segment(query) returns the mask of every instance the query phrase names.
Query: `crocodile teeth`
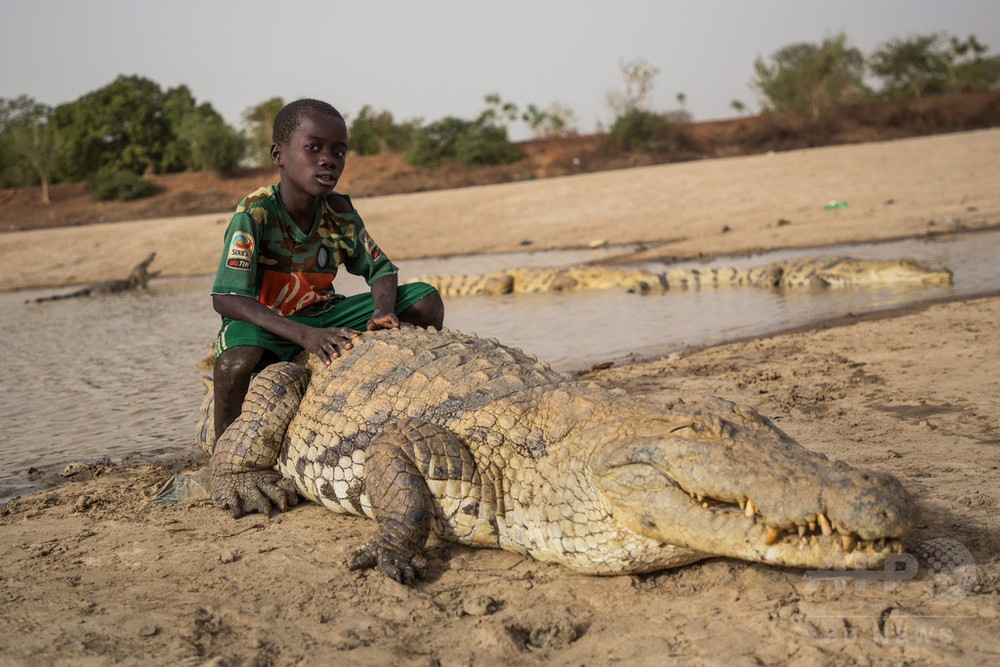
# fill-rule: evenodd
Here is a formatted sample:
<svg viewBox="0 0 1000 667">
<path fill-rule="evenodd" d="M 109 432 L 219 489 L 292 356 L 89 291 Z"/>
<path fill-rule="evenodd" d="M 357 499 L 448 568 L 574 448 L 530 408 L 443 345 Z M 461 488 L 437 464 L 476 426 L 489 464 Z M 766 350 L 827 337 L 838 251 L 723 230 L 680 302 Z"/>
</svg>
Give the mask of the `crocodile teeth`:
<svg viewBox="0 0 1000 667">
<path fill-rule="evenodd" d="M 853 536 L 849 535 L 844 535 L 841 537 L 843 550 L 845 553 L 851 551 L 855 548 L 856 544 L 856 540 Z"/>
<path fill-rule="evenodd" d="M 781 537 L 782 533 L 779 529 L 769 526 L 766 533 L 765 542 L 768 546 L 778 541 Z"/>
<path fill-rule="evenodd" d="M 804 525 L 797 525 L 797 530 L 799 537 L 801 537 L 805 536 L 806 532 L 806 526 Z"/>
<path fill-rule="evenodd" d="M 748 517 L 752 517 L 756 514 L 756 509 L 752 503 L 749 499 L 747 499 L 745 511 L 745 515 Z"/>
<path fill-rule="evenodd" d="M 825 515 L 821 513 L 817 517 L 819 525 L 820 525 L 821 531 L 824 536 L 828 536 L 832 534 L 832 528 L 828 520 Z"/>
</svg>

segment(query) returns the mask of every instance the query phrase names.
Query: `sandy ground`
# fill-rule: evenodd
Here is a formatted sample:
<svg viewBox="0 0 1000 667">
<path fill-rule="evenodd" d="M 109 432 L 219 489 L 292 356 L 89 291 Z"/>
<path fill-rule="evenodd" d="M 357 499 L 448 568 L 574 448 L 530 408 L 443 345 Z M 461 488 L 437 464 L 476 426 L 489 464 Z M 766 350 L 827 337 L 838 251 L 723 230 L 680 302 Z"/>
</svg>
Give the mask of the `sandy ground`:
<svg viewBox="0 0 1000 667">
<path fill-rule="evenodd" d="M 858 320 L 585 373 L 585 378 L 655 400 L 712 393 L 755 407 L 810 449 L 899 477 L 918 499 L 923 518 L 905 544 L 921 565 L 904 577 L 876 572 L 866 579 L 832 580 L 816 573 L 717 559 L 649 576 L 587 577 L 507 553 L 432 543 L 430 577 L 410 590 L 373 573 L 348 573 L 344 562 L 351 549 L 369 535 L 374 524 L 307 505 L 269 519 L 255 514 L 235 521 L 206 501 L 154 504 L 148 495 L 175 471 L 197 467 L 197 458 L 157 465 L 84 467 L 62 486 L 0 506 L 0 664 L 427 664 L 700 664 L 897 664 L 981 664 L 1000 661 L 1000 486 L 997 481 L 1000 444 L 1000 297 L 921 307 L 893 318 Z M 632 170 L 527 183 L 358 201 L 375 237 L 396 257 L 515 249 L 527 239 L 537 248 L 645 239 L 659 256 L 735 253 L 766 247 L 809 246 L 987 227 L 1000 222 L 1000 130 Z M 0 252 L 0 287 L 93 281 L 121 275 L 152 249 L 160 268 L 172 274 L 211 272 L 225 215 L 6 234 Z M 829 199 L 848 199 L 849 207 L 832 213 L 821 209 Z"/>
</svg>

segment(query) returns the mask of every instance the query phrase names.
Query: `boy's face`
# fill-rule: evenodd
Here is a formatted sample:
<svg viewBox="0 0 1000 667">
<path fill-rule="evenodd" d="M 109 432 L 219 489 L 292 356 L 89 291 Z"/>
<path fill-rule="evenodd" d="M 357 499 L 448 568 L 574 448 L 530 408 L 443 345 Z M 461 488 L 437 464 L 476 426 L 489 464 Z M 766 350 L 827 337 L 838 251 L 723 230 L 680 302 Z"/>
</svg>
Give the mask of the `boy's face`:
<svg viewBox="0 0 1000 667">
<path fill-rule="evenodd" d="M 302 118 L 286 143 L 272 145 L 271 150 L 272 163 L 281 170 L 282 189 L 293 188 L 300 194 L 318 198 L 327 196 L 333 191 L 345 167 L 347 147 L 347 129 L 344 120 L 321 113 L 309 113 Z"/>
</svg>

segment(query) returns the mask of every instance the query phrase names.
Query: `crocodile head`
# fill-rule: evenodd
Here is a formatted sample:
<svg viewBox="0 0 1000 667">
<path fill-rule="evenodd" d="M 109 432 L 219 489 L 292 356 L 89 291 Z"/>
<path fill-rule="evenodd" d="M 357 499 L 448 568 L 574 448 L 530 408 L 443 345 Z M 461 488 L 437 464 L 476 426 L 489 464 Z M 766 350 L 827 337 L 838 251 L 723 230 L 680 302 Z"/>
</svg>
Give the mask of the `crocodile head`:
<svg viewBox="0 0 1000 667">
<path fill-rule="evenodd" d="M 697 404 L 679 404 L 637 422 L 606 423 L 594 428 L 605 433 L 592 433 L 601 444 L 592 449 L 588 465 L 593 482 L 610 507 L 614 518 L 631 530 L 660 542 L 702 553 L 781 565 L 814 568 L 878 568 L 890 553 L 902 552 L 901 539 L 917 519 L 913 502 L 897 480 L 886 475 L 858 470 L 803 448 L 764 417 L 721 399 L 711 399 Z"/>
</svg>

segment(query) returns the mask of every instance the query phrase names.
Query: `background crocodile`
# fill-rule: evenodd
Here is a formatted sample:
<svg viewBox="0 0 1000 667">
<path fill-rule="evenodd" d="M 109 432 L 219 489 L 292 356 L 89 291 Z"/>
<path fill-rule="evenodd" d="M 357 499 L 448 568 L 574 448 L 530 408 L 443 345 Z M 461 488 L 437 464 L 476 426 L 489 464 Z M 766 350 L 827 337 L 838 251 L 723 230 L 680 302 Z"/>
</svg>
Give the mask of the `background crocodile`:
<svg viewBox="0 0 1000 667">
<path fill-rule="evenodd" d="M 134 266 L 126 278 L 102 281 L 68 293 L 35 298 L 34 302 L 39 302 L 89 296 L 100 294 L 118 293 L 142 288 L 147 289 L 149 280 L 160 275 L 160 271 L 149 272 L 148 268 L 155 258 L 155 252 L 149 254 L 146 258 Z"/>
<path fill-rule="evenodd" d="M 658 405 L 575 381 L 498 342 L 449 331 L 395 330 L 364 334 L 328 368 L 312 356 L 305 365 L 286 363 L 269 366 L 253 382 L 241 416 L 221 437 L 212 456 L 215 499 L 238 516 L 247 511 L 270 512 L 272 502 L 284 509 L 296 500 L 295 491 L 333 510 L 375 518 L 379 525 L 373 538 L 356 550 L 350 568 L 376 567 L 405 584 L 424 574 L 421 552 L 431 531 L 448 540 L 481 547 L 499 547 L 594 574 L 654 571 L 717 555 L 800 567 L 874 567 L 895 551 L 914 521 L 914 504 L 895 478 L 856 469 L 806 450 L 758 413 L 719 399 Z M 202 409 L 199 444 L 211 454 L 211 391 Z"/>
<path fill-rule="evenodd" d="M 952 284 L 952 272 L 946 269 L 932 270 L 911 259 L 885 260 L 868 260 L 845 257 L 820 257 L 782 260 L 757 268 L 672 268 L 660 273 L 639 269 L 621 269 L 587 265 L 550 268 L 516 269 L 469 275 L 440 275 L 422 276 L 416 279 L 434 285 L 444 296 L 489 295 L 524 292 L 563 291 L 625 287 L 634 292 L 649 293 L 673 289 L 711 288 L 745 286 L 773 288 L 836 287 L 851 285 L 912 284 Z"/>
</svg>

